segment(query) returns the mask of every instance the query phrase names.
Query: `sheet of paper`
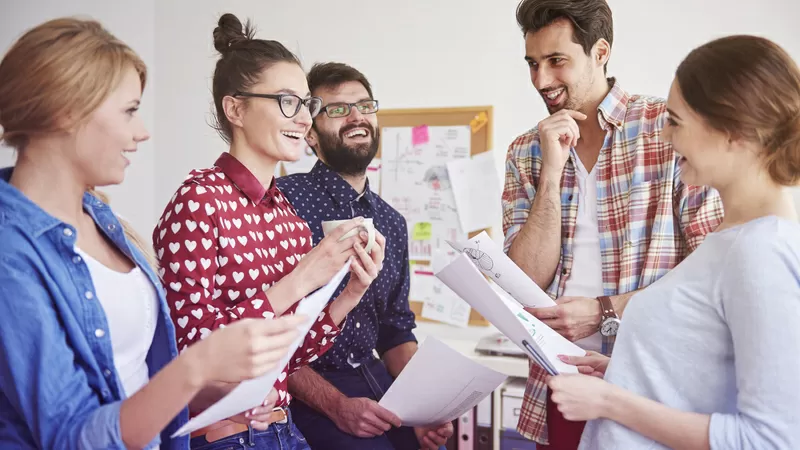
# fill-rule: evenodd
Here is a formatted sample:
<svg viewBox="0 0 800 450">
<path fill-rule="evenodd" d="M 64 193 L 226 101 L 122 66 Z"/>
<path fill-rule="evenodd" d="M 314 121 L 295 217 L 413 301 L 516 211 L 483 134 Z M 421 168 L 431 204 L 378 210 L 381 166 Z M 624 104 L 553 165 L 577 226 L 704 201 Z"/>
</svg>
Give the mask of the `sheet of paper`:
<svg viewBox="0 0 800 450">
<path fill-rule="evenodd" d="M 435 277 L 433 269 L 428 265 L 414 264 L 412 263 L 410 267 L 410 288 L 409 299 L 411 300 L 424 302 L 424 299 L 433 295 L 433 287 L 435 283 L 440 281 Z"/>
<path fill-rule="evenodd" d="M 399 417 L 405 426 L 419 426 L 436 425 L 452 421 L 470 410 L 493 392 L 507 377 L 476 362 L 449 347 L 434 337 L 427 337 L 407 365 L 381 399 L 379 404 Z"/>
<path fill-rule="evenodd" d="M 465 300 L 500 331 L 550 374 L 555 375 L 559 373 L 577 373 L 576 367 L 564 363 L 558 358 L 559 354 L 574 356 L 583 356 L 586 352 L 556 332 L 528 313 L 501 289 L 493 288 L 466 253 L 462 253 L 445 268 L 436 273 L 437 277 Z"/>
<path fill-rule="evenodd" d="M 261 404 L 271 390 L 289 359 L 293 355 L 343 279 L 349 272 L 350 262 L 347 262 L 333 278 L 324 286 L 302 300 L 296 309 L 296 314 L 308 316 L 308 320 L 298 328 L 300 332 L 287 353 L 275 369 L 259 377 L 241 383 L 227 395 L 191 420 L 172 435 L 172 437 L 185 435 L 223 419 L 233 416 Z"/>
<path fill-rule="evenodd" d="M 299 159 L 293 162 L 283 161 L 282 163 L 287 175 L 298 173 L 306 173 L 310 171 L 316 163 L 318 159 L 311 148 L 312 147 L 306 146 Z"/>
<path fill-rule="evenodd" d="M 434 250 L 447 248 L 446 240 L 464 240 L 468 235 L 461 229 L 454 196 L 448 175 L 447 162 L 470 158 L 471 132 L 469 126 L 430 126 L 416 131 L 420 143 L 413 145 L 414 128 L 410 127 L 386 127 L 381 130 L 382 167 L 381 172 L 381 197 L 397 210 L 406 218 L 409 228 L 409 251 L 411 260 L 431 260 Z M 416 223 L 430 223 L 430 239 L 413 240 Z"/>
<path fill-rule="evenodd" d="M 470 305 L 463 300 L 440 280 L 434 276 L 434 272 L 446 266 L 452 258 L 443 251 L 436 251 L 430 265 L 427 269 L 429 275 L 420 275 L 419 278 L 427 277 L 431 280 L 424 280 L 426 290 L 421 298 L 411 297 L 411 299 L 423 302 L 421 317 L 461 327 L 468 326 L 471 309 Z"/>
<path fill-rule="evenodd" d="M 464 253 L 472 259 L 479 270 L 496 283 L 521 304 L 527 307 L 544 307 L 555 306 L 555 302 L 528 276 L 516 265 L 490 237 L 485 231 L 468 240 L 447 242 L 456 250 Z"/>
<path fill-rule="evenodd" d="M 381 159 L 375 157 L 370 163 L 367 169 L 366 174 L 369 182 L 370 188 L 372 192 L 380 194 L 381 184 L 380 177 L 381 179 L 381 172 L 382 166 Z"/>
<path fill-rule="evenodd" d="M 496 168 L 493 152 L 485 152 L 468 159 L 463 159 L 447 162 L 448 175 L 451 183 L 461 228 L 465 232 L 471 232 L 489 228 L 499 221 L 502 215 L 501 204 L 501 182 Z"/>
</svg>

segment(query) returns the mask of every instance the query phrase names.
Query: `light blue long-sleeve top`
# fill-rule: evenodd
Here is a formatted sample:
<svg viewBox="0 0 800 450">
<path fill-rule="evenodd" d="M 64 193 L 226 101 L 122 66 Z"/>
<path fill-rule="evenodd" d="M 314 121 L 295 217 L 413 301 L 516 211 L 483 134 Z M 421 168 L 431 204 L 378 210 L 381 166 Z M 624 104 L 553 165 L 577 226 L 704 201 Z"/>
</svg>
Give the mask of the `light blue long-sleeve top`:
<svg viewBox="0 0 800 450">
<path fill-rule="evenodd" d="M 676 409 L 711 415 L 709 437 L 712 449 L 800 449 L 800 224 L 776 217 L 764 217 L 745 224 L 710 234 L 694 252 L 664 277 L 632 298 L 625 311 L 621 329 L 605 379 L 613 384 Z M 595 420 L 586 425 L 580 449 L 661 449 L 665 447 L 609 420 Z"/>
</svg>

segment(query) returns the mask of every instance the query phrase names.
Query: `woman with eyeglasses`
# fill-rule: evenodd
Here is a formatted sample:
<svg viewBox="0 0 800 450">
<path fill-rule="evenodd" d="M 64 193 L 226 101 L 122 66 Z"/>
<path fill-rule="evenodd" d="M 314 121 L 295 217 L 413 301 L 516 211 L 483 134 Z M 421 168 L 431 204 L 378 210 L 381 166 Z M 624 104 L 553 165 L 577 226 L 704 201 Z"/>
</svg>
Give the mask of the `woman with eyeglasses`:
<svg viewBox="0 0 800 450">
<path fill-rule="evenodd" d="M 321 107 L 321 98 L 310 96 L 305 74 L 296 56 L 277 41 L 256 39 L 249 23 L 244 27 L 236 16 L 224 13 L 213 33 L 215 48 L 221 53 L 212 79 L 217 131 L 230 147 L 209 169 L 192 171 L 166 207 L 153 236 L 175 328 L 178 348 L 183 352 L 216 329 L 246 318 L 269 318 L 293 313 L 298 301 L 327 282 L 352 257 L 350 278 L 342 293 L 325 308 L 275 383 L 276 399 L 265 400 L 263 406 L 192 432 L 192 448 L 215 449 L 241 444 L 264 449 L 309 448 L 302 435 L 292 423 L 288 408 L 287 378 L 295 369 L 315 360 L 331 346 L 350 310 L 355 307 L 377 274 L 383 259 L 383 240 L 369 255 L 365 252 L 361 235 L 340 239 L 363 221 L 360 217 L 347 222 L 312 249 L 312 233 L 275 184 L 273 174 L 279 161 L 296 161 L 307 147 L 304 138 Z M 190 413 L 198 414 L 227 394 L 235 385 L 219 383 L 201 392 L 190 404 Z"/>
</svg>

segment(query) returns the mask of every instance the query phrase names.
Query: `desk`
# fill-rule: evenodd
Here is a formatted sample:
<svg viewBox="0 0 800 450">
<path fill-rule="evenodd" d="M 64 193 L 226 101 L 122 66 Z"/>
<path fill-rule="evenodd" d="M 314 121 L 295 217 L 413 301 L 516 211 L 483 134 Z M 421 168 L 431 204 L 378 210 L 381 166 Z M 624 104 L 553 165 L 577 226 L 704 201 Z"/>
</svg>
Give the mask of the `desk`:
<svg viewBox="0 0 800 450">
<path fill-rule="evenodd" d="M 495 333 L 499 330 L 492 326 L 478 327 L 473 326 L 461 328 L 441 323 L 423 322 L 418 322 L 414 333 L 420 344 L 429 336 L 433 336 L 460 353 L 485 366 L 511 377 L 527 379 L 529 371 L 529 362 L 527 358 L 508 356 L 491 356 L 478 353 L 474 350 L 479 339 L 487 335 Z M 501 409 L 503 384 L 497 389 L 493 392 L 492 423 L 493 450 L 500 450 Z"/>
</svg>

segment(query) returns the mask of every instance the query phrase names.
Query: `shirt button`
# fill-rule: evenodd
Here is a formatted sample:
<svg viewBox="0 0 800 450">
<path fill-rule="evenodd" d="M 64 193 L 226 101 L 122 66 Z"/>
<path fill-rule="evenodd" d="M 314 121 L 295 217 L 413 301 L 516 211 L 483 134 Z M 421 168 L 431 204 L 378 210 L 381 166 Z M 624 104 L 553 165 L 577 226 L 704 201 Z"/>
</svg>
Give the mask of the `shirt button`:
<svg viewBox="0 0 800 450">
<path fill-rule="evenodd" d="M 86 299 L 90 300 L 94 298 L 94 296 L 92 292 L 90 291 L 86 291 L 85 294 L 84 293 Z"/>
<path fill-rule="evenodd" d="M 74 262 L 72 263 L 79 264 L 82 260 L 83 259 L 79 256 L 74 256 L 72 260 Z"/>
<path fill-rule="evenodd" d="M 110 224 L 107 226 L 107 230 L 112 232 L 116 229 L 116 225 L 114 224 Z"/>
<path fill-rule="evenodd" d="M 101 392 L 104 399 L 108 399 L 110 396 L 110 392 L 107 390 L 102 390 L 102 392 Z"/>
<path fill-rule="evenodd" d="M 571 202 L 572 201 L 574 197 L 571 193 L 571 196 L 570 194 L 568 198 Z"/>
<path fill-rule="evenodd" d="M 101 338 L 105 336 L 105 331 L 101 329 L 96 329 L 95 331 L 95 335 L 97 338 Z"/>
<path fill-rule="evenodd" d="M 562 275 L 567 275 L 568 271 L 565 267 L 563 270 L 562 268 Z"/>
<path fill-rule="evenodd" d="M 71 229 L 67 228 L 66 227 L 63 231 L 63 233 L 66 237 L 70 237 L 73 236 L 73 232 Z"/>
<path fill-rule="evenodd" d="M 112 373 L 109 369 L 105 369 L 103 372 L 104 376 L 108 378 L 111 377 Z"/>
</svg>

